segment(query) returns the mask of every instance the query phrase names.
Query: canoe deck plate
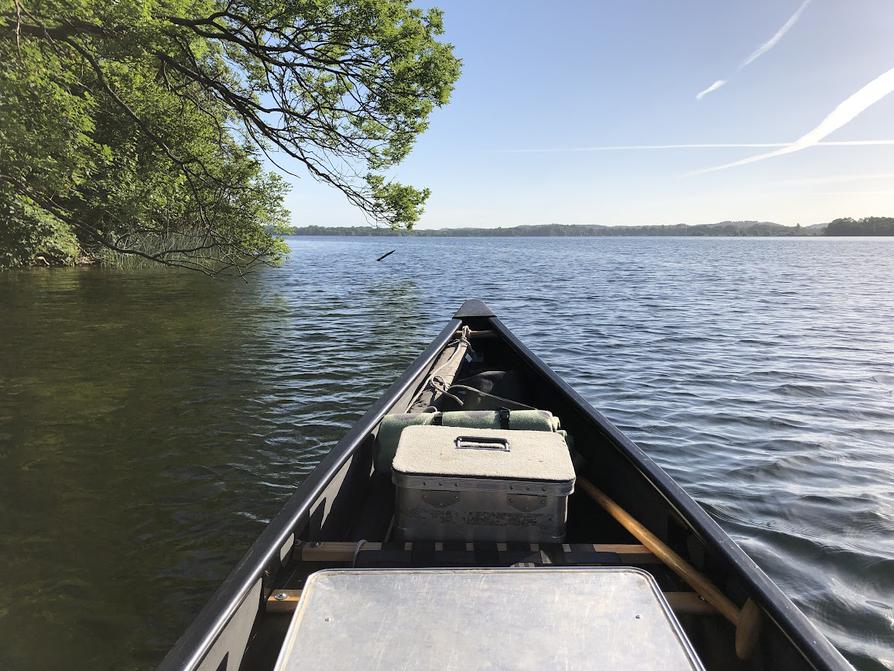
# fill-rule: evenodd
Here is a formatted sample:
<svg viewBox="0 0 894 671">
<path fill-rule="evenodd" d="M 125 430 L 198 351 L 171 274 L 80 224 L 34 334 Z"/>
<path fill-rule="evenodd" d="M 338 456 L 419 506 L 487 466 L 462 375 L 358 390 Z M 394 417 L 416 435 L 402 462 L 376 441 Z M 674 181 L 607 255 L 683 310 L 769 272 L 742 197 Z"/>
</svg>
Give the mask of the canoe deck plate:
<svg viewBox="0 0 894 671">
<path fill-rule="evenodd" d="M 636 568 L 594 568 L 418 569 L 335 569 L 314 573 L 307 581 L 276 665 L 277 671 L 295 671 L 313 666 L 331 671 L 363 669 L 438 669 L 453 670 L 574 668 L 579 669 L 660 669 L 664 671 L 700 670 L 704 669 L 651 576 Z"/>
</svg>

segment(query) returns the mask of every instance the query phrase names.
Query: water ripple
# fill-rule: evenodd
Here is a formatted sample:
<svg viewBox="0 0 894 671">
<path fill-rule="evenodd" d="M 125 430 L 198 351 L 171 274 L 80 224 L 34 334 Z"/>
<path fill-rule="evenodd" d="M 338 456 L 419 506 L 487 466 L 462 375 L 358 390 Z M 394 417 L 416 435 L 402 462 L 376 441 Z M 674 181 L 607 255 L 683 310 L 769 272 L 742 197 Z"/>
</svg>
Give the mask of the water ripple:
<svg viewBox="0 0 894 671">
<path fill-rule="evenodd" d="M 894 291 L 894 240 L 626 239 L 301 239 L 285 267 L 262 272 L 245 284 L 165 272 L 130 274 L 77 270 L 0 274 L 0 558 L 0 668 L 71 667 L 153 667 L 289 494 L 434 335 L 464 298 L 482 297 L 527 344 L 624 430 L 695 497 L 861 670 L 894 668 Z M 394 247 L 398 251 L 380 264 L 374 258 Z"/>
</svg>

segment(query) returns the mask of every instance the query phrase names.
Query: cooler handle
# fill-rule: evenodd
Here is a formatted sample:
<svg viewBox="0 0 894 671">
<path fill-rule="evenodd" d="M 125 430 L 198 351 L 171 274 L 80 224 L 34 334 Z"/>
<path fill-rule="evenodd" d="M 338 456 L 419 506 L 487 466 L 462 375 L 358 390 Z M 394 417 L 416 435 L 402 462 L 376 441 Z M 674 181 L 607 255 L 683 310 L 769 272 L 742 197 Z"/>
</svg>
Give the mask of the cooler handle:
<svg viewBox="0 0 894 671">
<path fill-rule="evenodd" d="M 508 440 L 502 437 L 466 436 L 460 436 L 455 439 L 455 445 L 456 449 L 472 449 L 493 450 L 510 452 L 510 445 Z"/>
</svg>

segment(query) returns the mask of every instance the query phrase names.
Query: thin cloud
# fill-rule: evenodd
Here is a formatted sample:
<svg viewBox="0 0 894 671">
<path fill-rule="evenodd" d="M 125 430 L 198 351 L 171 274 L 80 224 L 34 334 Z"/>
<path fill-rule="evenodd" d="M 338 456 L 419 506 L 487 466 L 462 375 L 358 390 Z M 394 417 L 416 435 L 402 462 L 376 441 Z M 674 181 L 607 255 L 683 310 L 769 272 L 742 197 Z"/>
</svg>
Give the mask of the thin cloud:
<svg viewBox="0 0 894 671">
<path fill-rule="evenodd" d="M 761 45 L 740 64 L 739 70 L 743 69 L 776 46 L 787 33 L 798 21 L 805 10 L 812 0 L 805 0 L 795 12 L 771 38 Z"/>
<path fill-rule="evenodd" d="M 499 153 L 565 153 L 588 152 L 620 151 L 629 150 L 660 150 L 693 149 L 740 148 L 770 148 L 787 146 L 788 143 L 686 143 L 682 144 L 621 145 L 604 145 L 573 147 L 547 148 L 530 148 L 503 150 Z"/>
<path fill-rule="evenodd" d="M 879 190 L 857 191 L 829 191 L 810 194 L 817 196 L 851 196 L 858 195 L 862 196 L 871 195 L 894 195 L 894 191 L 890 190 Z"/>
<path fill-rule="evenodd" d="M 728 82 L 722 79 L 716 81 L 709 86 L 703 90 L 696 94 L 696 99 L 700 100 L 708 94 L 717 90 L 723 86 Z"/>
<path fill-rule="evenodd" d="M 775 47 L 799 20 L 802 14 L 812 0 L 805 0 L 791 17 L 783 24 L 771 38 L 762 44 L 745 59 L 738 67 L 740 71 L 765 54 Z M 708 87 L 696 95 L 696 99 L 700 100 L 705 96 L 717 90 L 727 83 L 727 80 L 721 80 L 716 81 Z"/>
<path fill-rule="evenodd" d="M 691 143 L 669 144 L 633 145 L 602 145 L 578 147 L 548 148 L 530 148 L 498 150 L 498 153 L 567 153 L 653 150 L 722 149 L 753 148 L 782 148 L 789 147 L 792 143 L 776 142 L 774 143 Z M 850 141 L 829 141 L 817 142 L 815 146 L 837 146 L 841 147 L 894 145 L 894 140 L 854 140 Z"/>
<path fill-rule="evenodd" d="M 780 156 L 798 152 L 818 144 L 826 137 L 851 121 L 871 106 L 894 91 L 894 67 L 867 84 L 840 104 L 816 127 L 792 143 L 774 151 L 756 155 L 737 161 L 688 173 L 689 176 L 708 173 L 749 164 Z"/>
<path fill-rule="evenodd" d="M 784 180 L 780 183 L 787 185 L 817 185 L 838 183 L 872 181 L 881 180 L 894 179 L 894 173 L 876 173 L 872 174 L 854 174 L 832 175 L 821 177 L 807 178 Z"/>
</svg>

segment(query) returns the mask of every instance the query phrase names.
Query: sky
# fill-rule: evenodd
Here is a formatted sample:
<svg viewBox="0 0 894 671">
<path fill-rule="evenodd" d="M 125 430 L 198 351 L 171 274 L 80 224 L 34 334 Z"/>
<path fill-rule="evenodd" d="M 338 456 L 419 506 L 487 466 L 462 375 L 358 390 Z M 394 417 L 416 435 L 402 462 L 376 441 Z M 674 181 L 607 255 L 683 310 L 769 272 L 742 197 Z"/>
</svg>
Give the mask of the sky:
<svg viewBox="0 0 894 671">
<path fill-rule="evenodd" d="M 576 1 L 442 0 L 432 3 L 445 11 L 446 40 L 452 43 L 464 66 L 449 105 L 436 110 L 413 152 L 392 174 L 401 181 L 431 188 L 432 194 L 417 228 L 488 227 L 551 223 L 625 225 L 704 223 L 728 220 L 756 220 L 809 225 L 847 216 L 894 216 L 894 92 L 894 0 L 582 0 Z M 306 177 L 289 179 L 293 186 L 287 201 L 294 225 L 365 226 L 368 221 L 337 192 Z"/>
</svg>

